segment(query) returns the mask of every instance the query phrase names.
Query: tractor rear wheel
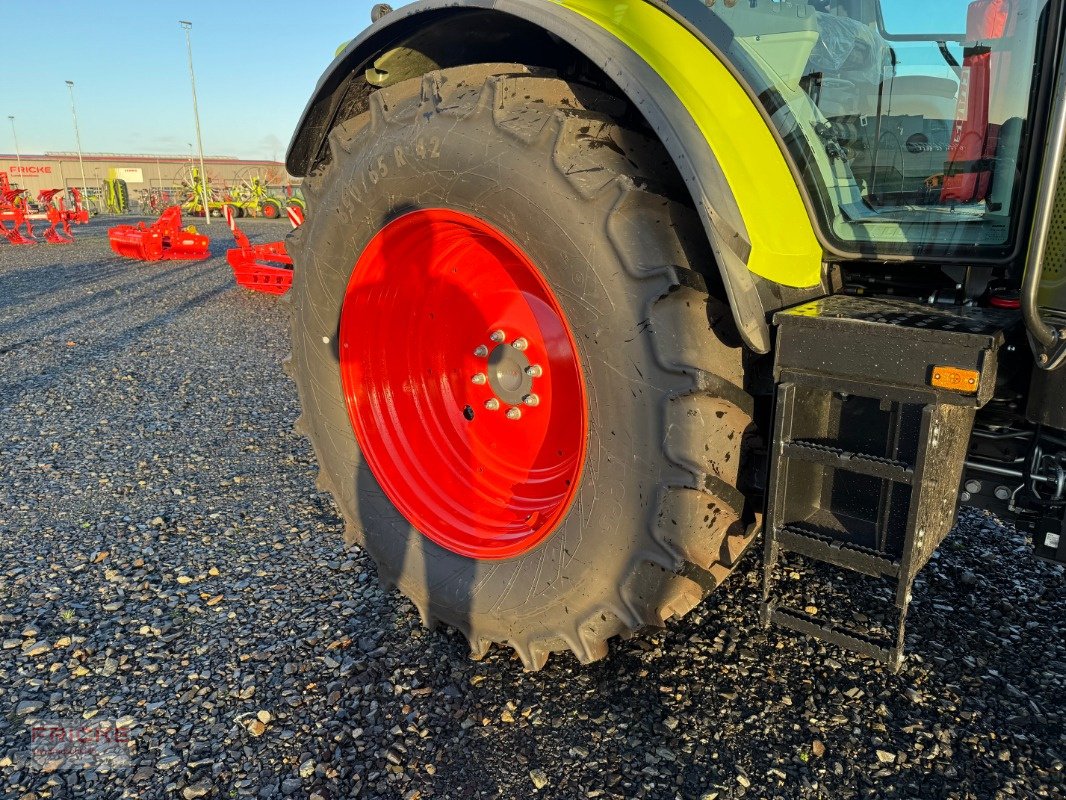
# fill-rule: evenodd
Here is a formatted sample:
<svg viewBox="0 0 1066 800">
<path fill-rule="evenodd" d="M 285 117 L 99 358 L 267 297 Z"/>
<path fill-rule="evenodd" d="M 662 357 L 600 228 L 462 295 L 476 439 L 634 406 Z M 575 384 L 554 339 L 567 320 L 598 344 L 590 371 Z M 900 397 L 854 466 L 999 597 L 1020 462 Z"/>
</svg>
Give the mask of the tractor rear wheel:
<svg viewBox="0 0 1066 800">
<path fill-rule="evenodd" d="M 742 354 L 728 307 L 709 296 L 700 270 L 713 263 L 704 233 L 670 161 L 658 142 L 619 123 L 628 110 L 620 98 L 518 65 L 490 64 L 442 70 L 377 91 L 367 113 L 340 124 L 329 135 L 329 154 L 304 185 L 311 214 L 290 240 L 295 262 L 292 372 L 304 410 L 297 427 L 311 438 L 320 467 L 320 485 L 332 493 L 347 523 L 347 539 L 364 547 L 377 562 L 379 577 L 414 601 L 427 625 L 441 621 L 463 630 L 477 658 L 494 642 L 511 645 L 529 669 L 541 668 L 550 652 L 570 650 L 584 663 L 606 655 L 608 638 L 686 614 L 733 569 L 751 539 L 752 519 L 737 481 L 752 421 L 751 397 L 745 393 Z"/>
</svg>

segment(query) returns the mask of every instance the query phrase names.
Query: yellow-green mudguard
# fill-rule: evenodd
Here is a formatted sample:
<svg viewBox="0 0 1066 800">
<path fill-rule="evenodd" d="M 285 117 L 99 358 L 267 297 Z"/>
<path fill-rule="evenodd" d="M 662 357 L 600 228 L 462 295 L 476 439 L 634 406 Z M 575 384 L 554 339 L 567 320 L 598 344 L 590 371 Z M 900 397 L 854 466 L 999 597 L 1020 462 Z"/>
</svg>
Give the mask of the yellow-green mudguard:
<svg viewBox="0 0 1066 800">
<path fill-rule="evenodd" d="M 773 282 L 795 287 L 817 285 L 821 276 L 822 250 L 792 173 L 777 142 L 757 106 L 715 53 L 694 37 L 692 33 L 653 4 L 639 0 L 612 2 L 608 0 L 556 0 L 559 4 L 577 12 L 609 31 L 655 70 L 683 104 L 721 166 L 744 219 L 751 248 L 747 269 Z"/>
<path fill-rule="evenodd" d="M 565 42 L 595 64 L 625 93 L 659 137 L 685 181 L 701 215 L 741 334 L 754 351 L 769 352 L 768 312 L 823 291 L 823 250 L 793 172 L 759 105 L 716 51 L 667 9 L 646 0 L 424 0 L 384 16 L 345 47 L 324 74 L 298 126 L 287 156 L 287 167 L 293 175 L 306 175 L 322 154 L 327 133 L 335 124 L 363 110 L 372 89 L 435 69 L 479 61 L 513 61 L 515 51 L 506 34 L 512 30 L 517 41 L 534 26 Z"/>
</svg>

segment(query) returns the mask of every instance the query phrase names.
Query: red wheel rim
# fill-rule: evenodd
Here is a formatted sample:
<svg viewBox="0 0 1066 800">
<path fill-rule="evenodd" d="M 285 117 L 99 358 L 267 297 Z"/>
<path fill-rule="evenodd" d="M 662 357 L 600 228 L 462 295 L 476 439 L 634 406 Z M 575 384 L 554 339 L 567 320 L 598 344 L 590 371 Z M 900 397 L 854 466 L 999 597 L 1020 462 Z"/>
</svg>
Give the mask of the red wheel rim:
<svg viewBox="0 0 1066 800">
<path fill-rule="evenodd" d="M 273 218 L 277 216 L 277 212 L 276 208 L 272 205 L 269 204 L 264 206 L 263 211 L 264 216 L 268 218 Z"/>
<path fill-rule="evenodd" d="M 533 262 L 501 232 L 475 217 L 442 208 L 411 212 L 387 224 L 368 244 L 355 266 L 346 291 L 339 328 L 340 373 L 349 416 L 363 456 L 387 496 L 410 524 L 439 545 L 465 556 L 481 559 L 510 558 L 528 551 L 546 538 L 563 519 L 576 493 L 585 456 L 588 416 L 583 378 L 574 340 L 558 300 Z"/>
</svg>

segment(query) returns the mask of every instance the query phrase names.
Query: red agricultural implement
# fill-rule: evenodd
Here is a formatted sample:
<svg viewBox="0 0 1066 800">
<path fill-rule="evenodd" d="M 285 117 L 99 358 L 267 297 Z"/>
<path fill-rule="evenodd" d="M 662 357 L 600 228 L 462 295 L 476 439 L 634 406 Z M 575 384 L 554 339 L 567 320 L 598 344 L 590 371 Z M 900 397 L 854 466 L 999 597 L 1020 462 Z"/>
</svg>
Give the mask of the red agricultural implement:
<svg viewBox="0 0 1066 800">
<path fill-rule="evenodd" d="M 41 190 L 38 194 L 38 203 L 46 209 L 44 218 L 49 222 L 49 226 L 45 231 L 43 235 L 46 241 L 53 244 L 65 244 L 74 243 L 74 237 L 69 223 L 86 224 L 89 218 L 87 209 L 82 207 L 80 191 L 73 189 L 75 204 L 75 209 L 67 209 L 60 189 Z"/>
<path fill-rule="evenodd" d="M 20 189 L 3 189 L 0 193 L 0 231 L 11 244 L 20 245 L 36 244 L 38 240 L 34 237 L 32 225 L 28 217 L 24 202 L 19 202 L 20 197 L 25 191 Z"/>
<path fill-rule="evenodd" d="M 150 226 L 142 222 L 135 225 L 120 225 L 109 229 L 108 235 L 111 248 L 119 256 L 146 261 L 175 260 L 194 260 L 208 257 L 209 237 L 198 233 L 194 227 L 182 228 L 181 207 L 173 206 L 164 211 L 158 220 Z"/>
<path fill-rule="evenodd" d="M 274 294 L 284 294 L 291 286 L 293 273 L 292 258 L 288 255 L 284 241 L 253 245 L 242 231 L 237 227 L 232 207 L 228 205 L 224 209 L 227 222 L 238 246 L 227 251 L 227 260 L 232 268 L 238 285 L 251 290 Z M 299 227 L 304 218 L 301 208 L 290 206 L 286 208 L 293 229 Z"/>
<path fill-rule="evenodd" d="M 38 240 L 34 237 L 30 216 L 27 212 L 27 204 L 24 195 L 25 189 L 12 189 L 6 172 L 0 172 L 0 232 L 11 244 L 20 245 L 36 244 Z"/>
<path fill-rule="evenodd" d="M 40 241 L 34 236 L 32 220 L 46 221 L 50 224 L 43 235 L 45 241 L 54 244 L 67 244 L 75 241 L 69 223 L 84 224 L 88 222 L 88 212 L 82 206 L 80 193 L 76 187 L 72 189 L 74 197 L 74 209 L 67 209 L 61 189 L 40 190 L 37 200 L 38 211 L 31 211 L 24 189 L 12 189 L 6 173 L 0 171 L 0 232 L 10 243 L 18 245 L 36 244 Z"/>
</svg>

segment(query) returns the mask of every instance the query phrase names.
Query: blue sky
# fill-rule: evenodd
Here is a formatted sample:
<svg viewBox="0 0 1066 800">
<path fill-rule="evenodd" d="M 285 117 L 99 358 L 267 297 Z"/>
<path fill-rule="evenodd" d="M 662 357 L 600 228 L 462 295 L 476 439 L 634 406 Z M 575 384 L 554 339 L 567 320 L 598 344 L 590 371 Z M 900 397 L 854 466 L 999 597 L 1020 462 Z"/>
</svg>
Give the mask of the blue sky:
<svg viewBox="0 0 1066 800">
<path fill-rule="evenodd" d="M 339 45 L 371 24 L 369 0 L 314 0 L 297 4 L 152 0 L 53 0 L 44 4 L 21 0 L 3 0 L 2 19 L 5 74 L 0 94 L 0 152 L 14 152 L 9 115 L 14 114 L 19 146 L 23 154 L 76 149 L 66 79 L 74 80 L 82 147 L 85 152 L 187 154 L 195 136 L 184 34 L 177 20 L 193 21 L 192 40 L 205 154 L 283 159 L 290 135 L 317 81 Z"/>
</svg>

